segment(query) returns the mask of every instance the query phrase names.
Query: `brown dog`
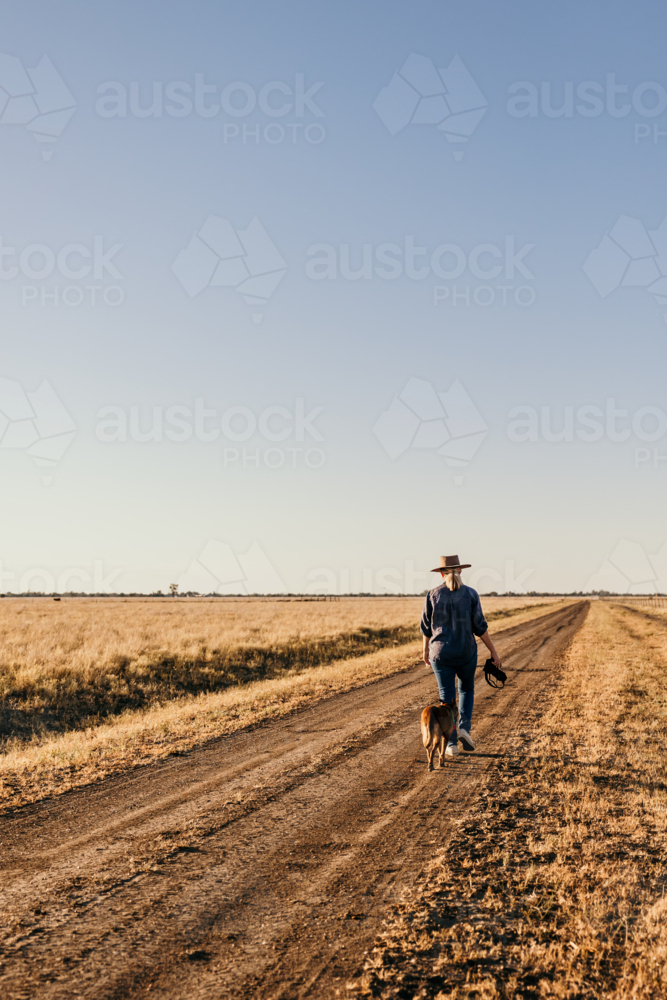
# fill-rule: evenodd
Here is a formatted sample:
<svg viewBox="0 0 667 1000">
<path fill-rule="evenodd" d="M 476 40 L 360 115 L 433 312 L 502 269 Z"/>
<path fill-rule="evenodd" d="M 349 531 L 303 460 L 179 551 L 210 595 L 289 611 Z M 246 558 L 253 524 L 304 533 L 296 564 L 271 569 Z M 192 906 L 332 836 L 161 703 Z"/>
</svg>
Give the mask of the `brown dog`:
<svg viewBox="0 0 667 1000">
<path fill-rule="evenodd" d="M 444 753 L 447 740 L 455 728 L 456 708 L 456 701 L 429 706 L 424 709 L 421 716 L 421 729 L 423 744 L 426 749 L 428 758 L 428 771 L 433 771 L 432 756 L 437 747 L 439 754 L 439 765 L 444 767 Z"/>
</svg>

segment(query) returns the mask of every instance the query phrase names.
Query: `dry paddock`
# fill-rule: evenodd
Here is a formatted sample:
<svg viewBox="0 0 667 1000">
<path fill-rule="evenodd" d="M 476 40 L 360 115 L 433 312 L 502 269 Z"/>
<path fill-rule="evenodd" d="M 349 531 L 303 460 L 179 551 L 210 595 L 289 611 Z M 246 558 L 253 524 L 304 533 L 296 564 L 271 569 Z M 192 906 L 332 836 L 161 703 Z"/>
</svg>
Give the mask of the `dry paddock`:
<svg viewBox="0 0 667 1000">
<path fill-rule="evenodd" d="M 0 605 L 0 806 L 13 806 L 70 789 L 126 769 L 139 767 L 266 719 L 276 718 L 330 694 L 356 688 L 403 669 L 420 653 L 418 624 L 422 598 L 361 598 L 332 602 L 265 600 L 6 600 Z M 492 629 L 539 614 L 558 604 L 547 599 L 501 598 L 484 601 Z"/>
<path fill-rule="evenodd" d="M 473 809 L 489 768 L 501 764 L 524 733 L 526 723 L 549 692 L 566 650 L 586 619 L 587 602 L 563 602 L 498 619 L 495 640 L 510 677 L 505 690 L 493 691 L 478 675 L 474 731 L 479 747 L 429 774 L 419 734 L 420 709 L 436 695 L 432 672 L 420 661 L 418 641 L 347 661 L 355 676 L 338 673 L 327 691 L 332 664 L 272 683 L 309 683 L 311 689 L 286 688 L 286 699 L 300 690 L 304 701 L 289 709 L 274 700 L 272 713 L 177 753 L 136 766 L 136 759 L 106 777 L 18 808 L 10 807 L 0 819 L 0 992 L 10 1000 L 80 996 L 108 1000 L 135 998 L 253 998 L 330 1000 L 358 989 L 411 997 L 423 984 L 366 981 L 364 965 L 394 907 L 415 887 L 427 861 L 456 835 L 457 822 Z M 410 943 L 406 935 L 406 969 L 415 969 Z M 390 968 L 402 967 L 398 948 Z"/>
</svg>

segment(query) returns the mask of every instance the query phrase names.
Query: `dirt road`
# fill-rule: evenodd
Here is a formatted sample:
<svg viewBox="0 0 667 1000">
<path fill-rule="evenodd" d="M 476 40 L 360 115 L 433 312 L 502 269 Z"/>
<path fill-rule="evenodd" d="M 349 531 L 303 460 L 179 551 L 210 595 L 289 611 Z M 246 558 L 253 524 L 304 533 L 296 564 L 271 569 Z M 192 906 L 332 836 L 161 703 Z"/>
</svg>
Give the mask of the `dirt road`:
<svg viewBox="0 0 667 1000">
<path fill-rule="evenodd" d="M 435 846 L 444 844 L 483 772 L 499 756 L 515 749 L 525 716 L 553 682 L 553 668 L 587 613 L 584 601 L 499 633 L 496 643 L 510 678 L 504 691 L 492 691 L 478 673 L 474 729 L 479 752 L 460 755 L 429 775 L 418 729 L 419 712 L 438 695 L 431 672 L 422 664 L 362 689 L 332 698 L 284 719 L 218 741 L 196 752 L 26 808 L 0 819 L 0 994 L 4 998 L 154 998 L 330 998 L 341 994 L 376 935 L 387 906 L 414 882 Z"/>
</svg>

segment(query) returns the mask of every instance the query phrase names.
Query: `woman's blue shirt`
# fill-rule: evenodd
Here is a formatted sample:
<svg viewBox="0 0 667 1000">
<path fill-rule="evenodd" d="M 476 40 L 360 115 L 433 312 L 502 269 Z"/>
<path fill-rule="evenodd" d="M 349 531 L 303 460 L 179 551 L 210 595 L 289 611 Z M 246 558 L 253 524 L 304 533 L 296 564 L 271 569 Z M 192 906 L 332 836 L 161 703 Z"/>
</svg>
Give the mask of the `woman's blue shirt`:
<svg viewBox="0 0 667 1000">
<path fill-rule="evenodd" d="M 429 592 L 426 597 L 421 622 L 421 633 L 430 639 L 429 648 L 431 658 L 436 658 L 453 666 L 465 665 L 476 653 L 475 636 L 482 636 L 487 630 L 488 626 L 483 614 L 478 593 L 470 587 L 463 585 L 457 591 L 450 591 L 443 583 Z"/>
</svg>

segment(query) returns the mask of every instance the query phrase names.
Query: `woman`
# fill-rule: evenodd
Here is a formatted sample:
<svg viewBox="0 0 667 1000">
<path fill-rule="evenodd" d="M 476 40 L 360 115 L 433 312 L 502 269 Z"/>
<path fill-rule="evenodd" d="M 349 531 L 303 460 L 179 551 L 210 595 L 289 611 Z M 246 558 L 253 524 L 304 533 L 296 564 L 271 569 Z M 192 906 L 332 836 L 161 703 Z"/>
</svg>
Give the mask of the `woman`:
<svg viewBox="0 0 667 1000">
<path fill-rule="evenodd" d="M 470 733 L 474 696 L 474 681 L 477 662 L 477 650 L 475 636 L 479 637 L 488 649 L 496 666 L 501 668 L 501 661 L 490 637 L 477 592 L 462 583 L 459 571 L 472 565 L 460 563 L 457 555 L 440 557 L 440 566 L 431 571 L 441 573 L 443 583 L 429 592 L 425 601 L 421 622 L 421 631 L 423 635 L 423 659 L 432 669 L 437 681 L 441 701 L 452 703 L 455 699 L 455 677 L 458 677 L 459 707 L 459 722 L 458 737 L 468 750 L 475 750 L 475 745 Z M 459 752 L 455 727 L 445 752 L 449 756 L 456 756 Z"/>
</svg>

